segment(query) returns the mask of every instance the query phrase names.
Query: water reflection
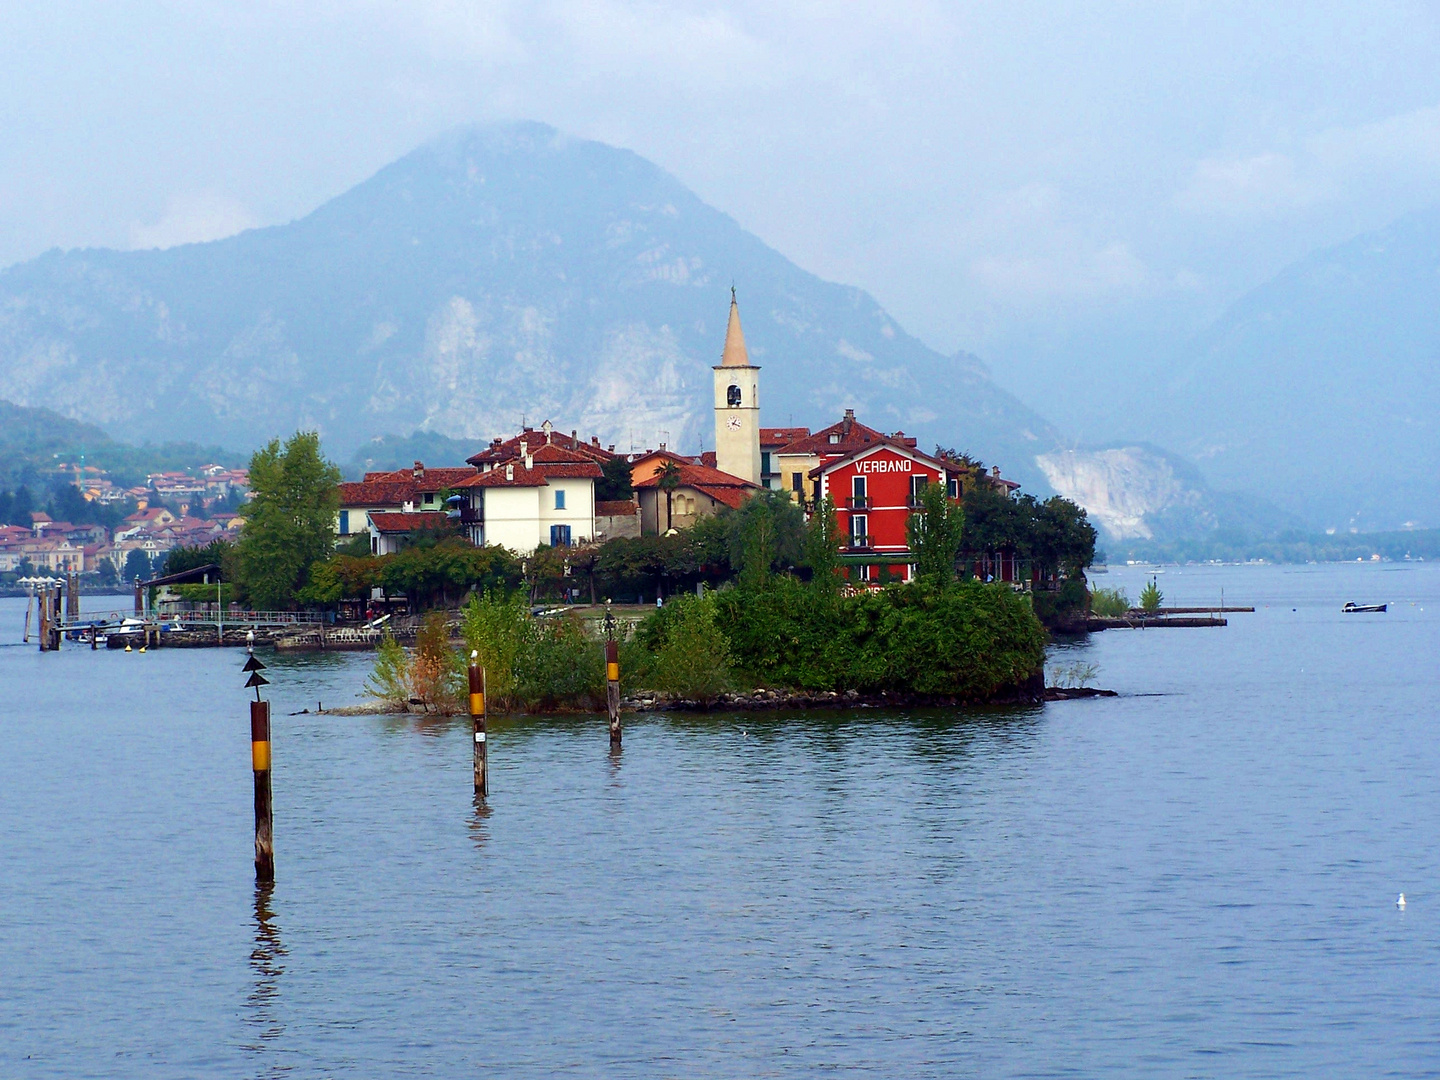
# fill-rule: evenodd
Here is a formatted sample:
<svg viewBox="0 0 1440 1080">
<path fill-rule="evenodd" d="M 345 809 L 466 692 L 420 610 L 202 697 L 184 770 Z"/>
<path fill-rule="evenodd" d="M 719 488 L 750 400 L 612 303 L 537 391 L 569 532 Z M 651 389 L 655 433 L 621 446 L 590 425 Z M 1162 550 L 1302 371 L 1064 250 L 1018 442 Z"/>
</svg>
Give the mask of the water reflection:
<svg viewBox="0 0 1440 1080">
<path fill-rule="evenodd" d="M 473 811 L 468 824 L 468 830 L 472 840 L 478 851 L 483 852 L 490 839 L 488 825 L 488 820 L 493 812 L 485 798 L 477 792 L 473 797 Z"/>
<path fill-rule="evenodd" d="M 274 884 L 256 885 L 254 906 L 255 938 L 250 958 L 253 986 L 246 999 L 247 1021 L 253 1028 L 257 1039 L 245 1048 L 254 1051 L 268 1051 L 267 1043 L 280 1037 L 285 1029 L 277 1013 L 280 991 L 280 978 L 285 969 L 283 961 L 287 954 L 271 906 Z M 269 1071 L 272 1076 L 287 1070 L 275 1064 Z"/>
</svg>

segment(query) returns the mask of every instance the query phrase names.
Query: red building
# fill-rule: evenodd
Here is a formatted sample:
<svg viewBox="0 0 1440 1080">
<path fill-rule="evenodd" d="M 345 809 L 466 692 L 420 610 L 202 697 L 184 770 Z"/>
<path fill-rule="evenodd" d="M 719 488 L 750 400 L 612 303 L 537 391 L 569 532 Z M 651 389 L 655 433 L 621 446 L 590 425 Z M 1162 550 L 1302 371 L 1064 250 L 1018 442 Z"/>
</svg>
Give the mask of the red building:
<svg viewBox="0 0 1440 1080">
<path fill-rule="evenodd" d="M 820 498 L 828 495 L 834 503 L 846 562 L 854 568 L 850 579 L 872 580 L 884 565 L 894 577 L 912 577 L 907 525 L 919 505 L 920 494 L 928 484 L 941 483 L 949 490 L 950 473 L 942 461 L 917 451 L 911 440 L 881 436 L 869 444 L 829 459 L 810 472 Z"/>
</svg>

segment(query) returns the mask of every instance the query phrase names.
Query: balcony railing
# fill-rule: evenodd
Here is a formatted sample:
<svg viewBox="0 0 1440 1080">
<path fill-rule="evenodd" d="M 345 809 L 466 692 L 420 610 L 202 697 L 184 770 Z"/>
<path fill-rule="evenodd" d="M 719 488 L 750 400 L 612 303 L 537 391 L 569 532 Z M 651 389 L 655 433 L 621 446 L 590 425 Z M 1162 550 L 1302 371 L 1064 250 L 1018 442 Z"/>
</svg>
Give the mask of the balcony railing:
<svg viewBox="0 0 1440 1080">
<path fill-rule="evenodd" d="M 845 500 L 845 508 L 853 510 L 859 510 L 868 509 L 871 504 L 871 500 L 867 497 L 862 496 L 860 497 L 847 497 Z"/>
<path fill-rule="evenodd" d="M 460 512 L 459 520 L 462 525 L 483 524 L 484 518 L 482 509 L 477 508 L 463 507 Z"/>
<path fill-rule="evenodd" d="M 871 546 L 870 536 L 864 535 L 853 535 L 847 538 L 847 548 L 852 551 L 869 550 Z"/>
</svg>

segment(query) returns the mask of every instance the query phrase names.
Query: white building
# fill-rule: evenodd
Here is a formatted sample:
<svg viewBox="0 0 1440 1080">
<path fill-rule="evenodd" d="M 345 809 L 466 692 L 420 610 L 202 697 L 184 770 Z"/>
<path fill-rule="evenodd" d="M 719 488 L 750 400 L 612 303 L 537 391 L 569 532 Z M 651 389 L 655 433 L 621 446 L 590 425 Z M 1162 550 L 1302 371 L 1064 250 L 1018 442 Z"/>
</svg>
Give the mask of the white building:
<svg viewBox="0 0 1440 1080">
<path fill-rule="evenodd" d="M 592 457 L 566 447 L 544 443 L 533 449 L 523 441 L 516 459 L 480 465 L 485 470 L 456 486 L 462 497 L 460 518 L 475 545 L 499 544 L 523 555 L 543 546 L 567 547 L 595 538 L 595 481 L 604 476 L 601 467 Z"/>
</svg>

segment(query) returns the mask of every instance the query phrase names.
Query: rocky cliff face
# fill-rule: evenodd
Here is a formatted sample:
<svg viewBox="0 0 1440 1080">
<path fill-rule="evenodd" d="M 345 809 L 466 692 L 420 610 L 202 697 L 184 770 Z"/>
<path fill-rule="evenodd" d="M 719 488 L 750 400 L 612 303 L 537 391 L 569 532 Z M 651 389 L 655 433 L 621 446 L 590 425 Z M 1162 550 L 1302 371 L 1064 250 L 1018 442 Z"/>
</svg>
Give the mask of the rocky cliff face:
<svg viewBox="0 0 1440 1080">
<path fill-rule="evenodd" d="M 1091 451 L 1068 450 L 1037 456 L 1036 462 L 1056 492 L 1085 508 L 1090 519 L 1112 540 L 1155 539 L 1157 521 L 1178 511 L 1199 518 L 1202 526 L 1214 527 L 1214 519 L 1204 508 L 1204 494 L 1179 474 L 1172 460 L 1145 447 L 1129 446 Z"/>
<path fill-rule="evenodd" d="M 994 385 L 978 361 L 942 357 L 902 331 L 869 295 L 808 275 L 634 153 L 564 137 L 538 124 L 461 131 L 424 146 L 301 220 L 205 244 L 146 252 L 58 251 L 0 273 L 0 398 L 46 405 L 133 439 L 192 437 L 244 447 L 303 426 L 317 428 L 338 455 L 383 432 L 424 431 L 479 440 L 546 418 L 626 447 L 660 441 L 688 450 L 711 446 L 711 365 L 719 360 L 731 282 L 736 283 L 752 359 L 763 367 L 761 401 L 766 424 L 827 423 L 850 406 L 872 425 L 971 450 L 1033 484 L 1044 483 L 1032 459 L 1058 441 L 1050 424 Z"/>
</svg>

